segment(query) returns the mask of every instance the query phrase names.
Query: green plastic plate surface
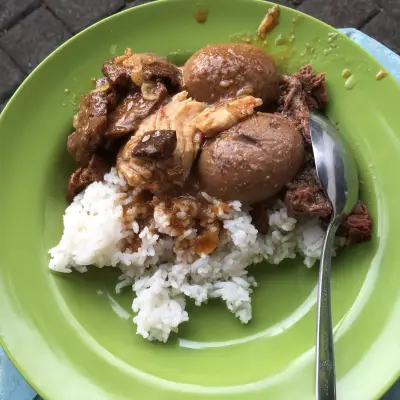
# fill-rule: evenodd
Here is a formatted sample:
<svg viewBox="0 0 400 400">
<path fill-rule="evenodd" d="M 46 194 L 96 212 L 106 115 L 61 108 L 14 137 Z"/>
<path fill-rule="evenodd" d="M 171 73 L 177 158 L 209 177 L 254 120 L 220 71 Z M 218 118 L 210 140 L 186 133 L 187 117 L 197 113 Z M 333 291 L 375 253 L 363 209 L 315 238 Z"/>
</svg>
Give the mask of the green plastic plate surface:
<svg viewBox="0 0 400 400">
<path fill-rule="evenodd" d="M 118 272 L 113 268 L 66 275 L 52 273 L 48 268 L 48 250 L 60 240 L 68 177 L 74 167 L 67 154 L 66 139 L 72 128 L 72 118 L 81 94 L 90 89 L 92 77 L 99 76 L 102 62 L 130 47 L 137 52 L 151 51 L 182 60 L 205 44 L 243 40 L 252 37 L 270 4 L 255 0 L 162 0 L 120 13 L 100 22 L 74 37 L 48 57 L 26 80 L 7 105 L 0 118 L 0 214 L 0 312 L 2 344 L 23 375 L 46 400 L 151 399 L 312 399 L 314 395 L 314 362 L 317 267 L 308 270 L 300 261 L 273 266 L 262 265 L 252 269 L 259 283 L 253 297 L 253 320 L 247 325 L 242 325 L 217 301 L 200 308 L 190 305 L 190 319 L 167 344 L 149 343 L 135 333 L 131 308 L 133 293 L 127 290 L 120 295 L 115 295 L 114 286 Z M 279 25 L 261 46 L 274 55 L 282 70 L 293 72 L 309 61 L 317 71 L 326 71 L 329 94 L 328 115 L 351 145 L 359 167 L 363 200 L 369 205 L 374 222 L 373 242 L 352 247 L 340 253 L 333 265 L 332 298 L 336 358 L 338 399 L 359 400 L 378 398 L 400 374 L 400 213 L 399 209 L 400 133 L 400 88 L 390 76 L 378 81 L 374 78 L 381 67 L 363 50 L 330 27 L 310 17 L 282 7 Z M 209 11 L 207 21 L 199 25 L 194 17 L 198 9 Z M 341 74 L 344 67 L 353 71 L 353 78 L 346 86 Z"/>
</svg>

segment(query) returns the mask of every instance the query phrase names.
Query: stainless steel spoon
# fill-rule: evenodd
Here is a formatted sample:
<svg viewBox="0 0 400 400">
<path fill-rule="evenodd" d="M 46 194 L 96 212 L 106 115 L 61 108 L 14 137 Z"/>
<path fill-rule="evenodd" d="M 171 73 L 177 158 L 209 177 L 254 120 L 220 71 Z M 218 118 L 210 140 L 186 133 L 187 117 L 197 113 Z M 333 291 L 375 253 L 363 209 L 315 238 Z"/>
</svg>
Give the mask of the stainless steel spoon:
<svg viewBox="0 0 400 400">
<path fill-rule="evenodd" d="M 345 215 L 351 212 L 358 199 L 359 191 L 359 185 L 357 169 L 354 159 L 351 153 L 335 127 L 331 124 L 327 118 L 311 111 L 310 122 L 311 139 L 317 174 L 323 188 L 333 207 L 333 214 L 327 230 L 321 254 L 318 288 L 317 317 L 316 369 L 316 400 L 336 400 L 336 393 L 335 370 L 331 312 L 330 287 L 330 280 L 331 260 L 335 234 L 340 223 Z"/>
</svg>

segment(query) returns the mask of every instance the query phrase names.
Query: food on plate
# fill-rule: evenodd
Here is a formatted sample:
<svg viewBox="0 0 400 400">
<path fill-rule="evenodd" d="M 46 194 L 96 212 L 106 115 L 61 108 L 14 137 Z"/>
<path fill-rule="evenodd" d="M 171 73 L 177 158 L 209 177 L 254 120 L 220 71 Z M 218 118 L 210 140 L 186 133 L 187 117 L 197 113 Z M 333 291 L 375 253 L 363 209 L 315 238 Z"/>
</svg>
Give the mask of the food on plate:
<svg viewBox="0 0 400 400">
<path fill-rule="evenodd" d="M 294 216 L 323 217 L 329 217 L 332 213 L 332 207 L 323 190 L 318 179 L 315 167 L 312 163 L 306 163 L 296 176 L 287 186 L 287 190 L 285 196 L 285 203 L 289 213 Z"/>
<path fill-rule="evenodd" d="M 278 6 L 274 6 L 269 9 L 266 15 L 258 28 L 257 32 L 258 36 L 262 39 L 264 39 L 267 33 L 268 33 L 275 28 L 278 24 L 279 20 L 280 10 Z"/>
<path fill-rule="evenodd" d="M 231 127 L 241 120 L 246 118 L 253 114 L 255 107 L 262 105 L 262 101 L 252 96 L 244 96 L 237 99 L 223 102 L 220 102 L 214 106 L 208 107 L 195 119 L 196 127 L 206 138 L 210 138 L 223 131 Z"/>
<path fill-rule="evenodd" d="M 67 200 L 72 202 L 76 195 L 82 191 L 89 185 L 94 182 L 98 182 L 103 180 L 105 174 L 109 171 L 110 167 L 102 158 L 95 154 L 93 154 L 87 166 L 78 168 L 71 176 L 70 181 L 68 185 L 67 192 Z"/>
<path fill-rule="evenodd" d="M 130 186 L 139 186 L 146 187 L 151 186 L 154 191 L 156 187 L 163 186 L 165 190 L 172 185 L 183 185 L 188 176 L 201 145 L 201 136 L 194 122 L 196 116 L 205 109 L 205 104 L 187 98 L 187 92 L 181 92 L 172 98 L 170 102 L 145 119 L 117 156 L 117 168 Z M 140 143 L 144 143 L 149 137 L 149 131 L 163 131 L 170 130 L 175 131 L 177 143 L 173 152 L 167 158 L 157 157 L 146 158 L 135 156 L 135 149 Z"/>
<path fill-rule="evenodd" d="M 281 106 L 279 110 L 296 124 L 298 128 L 302 133 L 307 143 L 310 143 L 310 136 L 309 113 L 309 109 L 322 109 L 327 101 L 327 92 L 325 84 L 325 73 L 318 73 L 313 72 L 311 65 L 306 65 L 297 73 L 290 76 L 286 75 L 282 76 L 281 92 L 280 99 Z"/>
<path fill-rule="evenodd" d="M 106 84 L 84 95 L 80 104 L 80 108 L 73 121 L 73 126 L 76 130 L 68 138 L 67 146 L 68 150 L 71 155 L 79 165 L 84 166 L 88 165 L 93 155 L 99 147 L 104 137 L 107 124 L 107 113 L 115 108 L 116 100 L 115 89 Z"/>
<path fill-rule="evenodd" d="M 208 194 L 223 200 L 238 200 L 246 204 L 253 204 L 271 198 L 280 192 L 295 176 L 304 161 L 304 148 L 301 134 L 290 120 L 279 114 L 263 113 L 258 113 L 236 124 L 205 144 L 199 158 L 199 172 L 201 183 Z"/>
<path fill-rule="evenodd" d="M 136 294 L 132 306 L 137 333 L 150 340 L 166 341 L 189 317 L 185 307 L 187 298 L 192 298 L 198 306 L 214 298 L 221 299 L 241 322 L 246 323 L 252 318 L 251 294 L 257 284 L 246 267 L 263 261 L 275 265 L 288 258 L 302 257 L 306 266 L 311 267 L 319 257 L 332 208 L 317 178 L 309 135 L 309 113 L 312 108 L 323 110 L 328 99 L 324 73 L 315 73 L 308 64 L 292 75 L 283 75 L 277 70 L 271 57 L 252 45 L 224 44 L 202 48 L 188 60 L 182 69 L 157 55 L 144 53 L 136 54 L 129 49 L 121 56 L 105 62 L 102 69 L 104 76 L 95 80 L 95 88 L 83 96 L 73 123 L 74 131 L 67 139 L 67 149 L 78 165 L 68 184 L 67 197 L 70 203 L 64 215 L 64 232 L 58 245 L 51 250 L 50 268 L 59 272 L 86 271 L 88 266 L 120 268 L 121 274 L 115 290 L 130 286 Z M 372 223 L 366 206 L 360 201 L 338 230 L 337 247 L 370 240 Z"/>
<path fill-rule="evenodd" d="M 127 95 L 118 105 L 109 116 L 107 131 L 107 137 L 114 137 L 127 135 L 137 129 L 142 121 L 154 111 L 158 108 L 158 107 L 167 97 L 167 90 L 163 83 L 157 82 L 152 83 L 147 83 L 142 85 L 140 89 L 136 88 L 130 91 Z"/>
<path fill-rule="evenodd" d="M 183 67 L 183 76 L 188 94 L 199 102 L 214 103 L 218 101 L 243 95 L 251 95 L 262 99 L 265 104 L 277 102 L 279 95 L 279 74 L 273 58 L 257 47 L 247 44 L 219 44 L 205 47 L 193 54 Z"/>
<path fill-rule="evenodd" d="M 130 86 L 132 83 L 139 87 L 144 83 L 158 80 L 169 86 L 178 90 L 182 89 L 183 83 L 181 70 L 176 66 L 169 62 L 163 57 L 150 53 L 133 53 L 131 49 L 127 49 L 124 54 L 106 62 L 103 64 L 102 71 L 110 84 L 124 86 Z"/>
</svg>

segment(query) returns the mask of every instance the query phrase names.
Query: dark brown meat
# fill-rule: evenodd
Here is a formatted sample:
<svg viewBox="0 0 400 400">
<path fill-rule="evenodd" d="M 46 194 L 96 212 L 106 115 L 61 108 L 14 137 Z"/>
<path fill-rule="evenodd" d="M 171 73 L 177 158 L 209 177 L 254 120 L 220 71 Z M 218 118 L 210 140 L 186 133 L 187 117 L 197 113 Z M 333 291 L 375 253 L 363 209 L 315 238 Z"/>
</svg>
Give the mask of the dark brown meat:
<svg viewBox="0 0 400 400">
<path fill-rule="evenodd" d="M 353 244 L 362 242 L 370 240 L 372 235 L 372 221 L 368 210 L 365 204 L 359 201 L 353 209 L 351 214 L 343 221 L 338 230 L 337 235 L 346 237 L 349 243 L 349 244 Z"/>
<path fill-rule="evenodd" d="M 95 88 L 100 88 L 105 85 L 108 85 L 109 83 L 106 77 L 102 76 L 104 77 L 97 78 L 93 78 L 92 81 L 95 85 Z"/>
<path fill-rule="evenodd" d="M 103 139 L 107 125 L 107 113 L 115 107 L 116 103 L 115 91 L 109 85 L 105 85 L 86 94 L 81 100 L 79 111 L 74 117 L 73 124 L 75 131 L 68 137 L 67 146 L 69 152 L 78 164 L 84 167 L 88 165 L 94 152 L 98 149 Z"/>
<path fill-rule="evenodd" d="M 268 202 L 259 202 L 261 203 L 254 204 L 250 213 L 250 214 L 252 218 L 252 224 L 255 226 L 259 233 L 263 234 L 267 234 L 269 230 Z"/>
<path fill-rule="evenodd" d="M 181 70 L 177 67 L 168 61 L 163 57 L 157 55 L 149 54 L 143 54 L 142 61 L 142 65 L 144 81 L 160 79 L 167 84 L 169 83 L 174 88 L 180 90 L 183 88 L 183 79 Z"/>
<path fill-rule="evenodd" d="M 129 138 L 125 136 L 119 137 L 108 137 L 106 135 L 100 147 L 95 153 L 102 158 L 106 162 L 110 165 L 115 165 L 118 152 L 125 144 Z"/>
<path fill-rule="evenodd" d="M 126 86 L 132 83 L 139 87 L 146 81 L 155 81 L 160 80 L 173 88 L 173 92 L 182 90 L 183 84 L 183 80 L 181 70 L 163 57 L 149 53 L 138 54 L 140 53 L 134 53 L 128 48 L 123 55 L 110 60 L 103 64 L 102 71 L 111 84 Z"/>
<path fill-rule="evenodd" d="M 137 89 L 129 93 L 109 116 L 106 137 L 114 137 L 123 136 L 133 132 L 138 128 L 139 124 L 157 108 L 167 96 L 167 90 L 162 83 L 151 83 L 146 85 L 145 99 L 141 91 Z"/>
<path fill-rule="evenodd" d="M 165 159 L 171 157 L 174 152 L 177 145 L 177 140 L 176 131 L 172 130 L 156 130 L 147 132 L 137 144 L 132 151 L 132 156 L 140 158 L 161 159 Z"/>
<path fill-rule="evenodd" d="M 131 83 L 131 70 L 115 62 L 115 58 L 104 63 L 102 67 L 102 71 L 105 76 L 110 84 L 117 85 L 126 86 Z"/>
<path fill-rule="evenodd" d="M 306 165 L 289 185 L 285 197 L 285 203 L 288 210 L 288 214 L 292 216 L 320 217 L 322 226 L 327 227 L 329 223 L 329 218 L 332 213 L 332 207 L 323 190 L 318 179 L 315 168 L 311 163 L 307 163 Z M 346 237 L 348 244 L 354 244 L 370 240 L 372 235 L 372 221 L 367 208 L 360 200 L 353 209 L 350 215 L 347 216 L 339 227 L 337 232 L 337 236 Z"/>
<path fill-rule="evenodd" d="M 102 181 L 106 173 L 110 170 L 110 166 L 105 162 L 97 155 L 93 155 L 87 167 L 81 167 L 76 170 L 72 175 L 69 182 L 68 186 L 67 195 L 67 201 L 72 202 L 75 196 L 85 189 L 87 186 L 96 181 Z"/>
<path fill-rule="evenodd" d="M 325 84 L 325 73 L 316 74 L 312 69 L 311 65 L 305 65 L 299 72 L 289 76 L 284 76 L 282 80 L 280 104 L 281 102 L 280 110 L 283 114 L 288 116 L 296 125 L 301 131 L 306 142 L 310 144 L 310 136 L 309 113 L 309 109 L 322 109 L 327 101 L 327 92 Z"/>
<path fill-rule="evenodd" d="M 287 185 L 288 187 L 285 197 L 285 203 L 287 207 L 289 215 L 294 216 L 325 217 L 331 216 L 332 211 L 332 207 L 323 190 L 318 179 L 315 168 L 313 165 L 308 164 L 299 172 L 292 182 Z"/>
</svg>

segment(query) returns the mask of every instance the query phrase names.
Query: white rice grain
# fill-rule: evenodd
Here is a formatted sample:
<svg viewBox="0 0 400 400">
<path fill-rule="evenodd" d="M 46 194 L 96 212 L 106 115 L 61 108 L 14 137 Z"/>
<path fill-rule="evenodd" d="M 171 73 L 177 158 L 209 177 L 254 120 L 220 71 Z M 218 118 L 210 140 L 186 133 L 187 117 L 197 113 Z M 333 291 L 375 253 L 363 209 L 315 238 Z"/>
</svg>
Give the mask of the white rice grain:
<svg viewBox="0 0 400 400">
<path fill-rule="evenodd" d="M 252 317 L 251 294 L 256 284 L 254 278 L 248 275 L 247 266 L 263 261 L 277 265 L 285 259 L 293 259 L 298 254 L 304 258 L 304 262 L 309 268 L 319 258 L 325 233 L 316 220 L 299 221 L 288 216 L 284 203 L 278 202 L 268 211 L 270 230 L 267 235 L 260 235 L 252 223 L 250 214 L 238 201 L 230 202 L 228 207 L 204 192 L 203 197 L 216 207 L 224 228 L 219 247 L 211 254 L 198 256 L 189 250 L 174 250 L 181 240 L 196 238 L 196 229 L 188 227 L 182 234 L 171 229 L 169 217 L 162 207 L 155 207 L 154 214 L 155 227 L 159 233 L 154 233 L 146 226 L 141 232 L 138 222 L 134 220 L 125 226 L 122 222 L 122 204 L 127 206 L 126 213 L 132 220 L 136 214 L 134 199 L 141 190 L 137 188 L 127 193 L 127 184 L 113 169 L 102 182 L 94 182 L 81 194 L 77 196 L 64 214 L 64 232 L 58 245 L 50 250 L 51 259 L 49 267 L 55 271 L 67 273 L 74 269 L 83 273 L 90 264 L 100 268 L 107 266 L 117 266 L 123 271 L 115 288 L 118 293 L 125 287 L 130 286 L 137 293 L 131 308 L 136 314 L 132 321 L 137 325 L 137 333 L 149 340 L 167 341 L 171 332 L 176 332 L 181 323 L 188 321 L 189 317 L 185 309 L 185 297 L 192 298 L 198 307 L 212 298 L 219 298 L 242 323 L 247 323 Z M 123 247 L 124 240 L 134 234 L 138 234 L 141 241 L 140 247 L 134 252 Z M 175 215 L 184 221 L 187 213 L 180 211 Z"/>
</svg>

